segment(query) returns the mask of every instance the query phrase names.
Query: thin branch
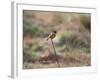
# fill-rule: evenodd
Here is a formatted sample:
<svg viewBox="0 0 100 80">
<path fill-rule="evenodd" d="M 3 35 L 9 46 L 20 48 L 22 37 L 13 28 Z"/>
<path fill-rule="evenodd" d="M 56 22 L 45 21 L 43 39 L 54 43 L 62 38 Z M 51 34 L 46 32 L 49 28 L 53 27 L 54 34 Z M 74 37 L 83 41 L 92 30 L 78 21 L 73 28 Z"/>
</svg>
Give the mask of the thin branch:
<svg viewBox="0 0 100 80">
<path fill-rule="evenodd" d="M 52 40 L 51 38 L 51 42 L 53 47 L 56 60 L 58 67 L 60 67 L 60 66 L 57 56 L 56 52 L 53 41 Z"/>
</svg>

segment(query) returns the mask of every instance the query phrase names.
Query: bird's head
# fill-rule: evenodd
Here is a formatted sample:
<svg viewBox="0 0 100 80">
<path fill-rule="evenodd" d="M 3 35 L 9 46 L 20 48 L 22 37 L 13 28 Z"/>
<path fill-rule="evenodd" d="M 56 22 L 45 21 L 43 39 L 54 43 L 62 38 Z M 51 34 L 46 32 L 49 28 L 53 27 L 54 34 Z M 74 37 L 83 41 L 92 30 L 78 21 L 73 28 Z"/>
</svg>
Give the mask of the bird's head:
<svg viewBox="0 0 100 80">
<path fill-rule="evenodd" d="M 58 31 L 54 31 L 52 32 L 56 34 L 57 32 Z"/>
</svg>

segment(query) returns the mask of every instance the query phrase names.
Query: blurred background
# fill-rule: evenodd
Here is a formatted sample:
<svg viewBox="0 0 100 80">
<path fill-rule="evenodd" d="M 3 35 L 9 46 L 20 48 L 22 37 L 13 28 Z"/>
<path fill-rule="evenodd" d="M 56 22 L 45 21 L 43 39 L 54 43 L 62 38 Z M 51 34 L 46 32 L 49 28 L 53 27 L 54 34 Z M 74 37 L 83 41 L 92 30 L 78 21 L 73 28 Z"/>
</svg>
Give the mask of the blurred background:
<svg viewBox="0 0 100 80">
<path fill-rule="evenodd" d="M 60 67 L 75 67 L 90 66 L 91 64 L 91 14 L 87 13 L 80 13 L 62 12 L 51 12 L 53 11 L 48 12 L 43 11 L 39 11 L 23 10 L 23 69 L 27 69 L 42 68 L 51 68 L 58 67 L 54 53 L 54 49 L 53 48 L 50 40 L 46 41 L 46 38 L 50 33 L 51 32 L 55 30 L 57 31 L 56 37 L 53 40 L 57 55 L 58 60 L 60 65 Z"/>
</svg>

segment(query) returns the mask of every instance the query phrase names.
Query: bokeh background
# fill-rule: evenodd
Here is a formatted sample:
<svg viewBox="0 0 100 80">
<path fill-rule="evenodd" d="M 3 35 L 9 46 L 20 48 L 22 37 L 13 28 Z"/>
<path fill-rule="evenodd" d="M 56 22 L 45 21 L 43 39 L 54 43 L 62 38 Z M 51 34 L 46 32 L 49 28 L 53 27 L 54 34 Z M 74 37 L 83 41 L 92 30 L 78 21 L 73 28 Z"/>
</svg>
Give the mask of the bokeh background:
<svg viewBox="0 0 100 80">
<path fill-rule="evenodd" d="M 50 33 L 51 32 L 55 30 L 57 31 L 57 35 L 56 36 L 53 40 L 57 55 L 58 60 L 60 65 L 60 67 L 78 67 L 91 66 L 91 14 L 89 13 L 82 13 L 64 12 L 59 12 L 45 11 L 23 10 L 23 69 L 27 69 L 42 68 L 51 68 L 58 67 L 58 65 L 57 65 L 54 53 L 54 48 L 53 50 L 51 42 L 50 40 L 46 41 L 46 38 Z"/>
</svg>

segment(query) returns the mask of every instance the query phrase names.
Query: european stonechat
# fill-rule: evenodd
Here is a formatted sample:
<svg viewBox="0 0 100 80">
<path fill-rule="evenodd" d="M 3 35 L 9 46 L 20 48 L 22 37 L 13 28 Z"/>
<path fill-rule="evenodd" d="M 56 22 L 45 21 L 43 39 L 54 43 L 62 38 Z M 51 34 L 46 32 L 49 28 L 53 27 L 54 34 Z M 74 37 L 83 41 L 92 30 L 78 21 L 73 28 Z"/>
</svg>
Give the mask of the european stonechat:
<svg viewBox="0 0 100 80">
<path fill-rule="evenodd" d="M 56 31 L 52 31 L 49 35 L 46 40 L 51 39 L 53 39 L 56 35 L 57 32 Z"/>
</svg>

